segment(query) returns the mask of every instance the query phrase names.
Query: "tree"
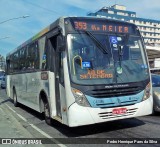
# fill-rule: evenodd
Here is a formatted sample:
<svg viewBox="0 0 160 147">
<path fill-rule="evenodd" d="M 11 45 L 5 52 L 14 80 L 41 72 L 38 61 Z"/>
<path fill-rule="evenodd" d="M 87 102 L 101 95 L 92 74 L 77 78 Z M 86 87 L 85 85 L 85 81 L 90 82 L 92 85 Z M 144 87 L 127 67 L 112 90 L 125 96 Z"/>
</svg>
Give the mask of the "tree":
<svg viewBox="0 0 160 147">
<path fill-rule="evenodd" d="M 1 54 L 0 56 L 0 70 L 4 70 L 5 68 L 5 59 Z"/>
</svg>

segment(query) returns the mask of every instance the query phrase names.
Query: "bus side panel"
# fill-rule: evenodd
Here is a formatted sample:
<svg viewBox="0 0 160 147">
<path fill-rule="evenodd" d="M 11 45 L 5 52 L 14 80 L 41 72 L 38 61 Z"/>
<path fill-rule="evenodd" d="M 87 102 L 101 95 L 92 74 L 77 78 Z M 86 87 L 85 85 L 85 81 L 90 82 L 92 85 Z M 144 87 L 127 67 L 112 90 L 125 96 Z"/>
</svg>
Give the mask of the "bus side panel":
<svg viewBox="0 0 160 147">
<path fill-rule="evenodd" d="M 17 85 L 16 81 L 17 83 L 16 75 L 10 75 L 10 95 L 13 100 L 13 88 L 15 88 L 16 90 Z M 17 90 L 16 93 L 17 95 Z"/>
<path fill-rule="evenodd" d="M 49 94 L 47 95 L 49 95 L 48 99 L 50 106 L 51 117 L 54 118 L 56 115 L 56 105 L 55 90 L 55 74 L 52 72 L 48 72 L 48 76 L 49 80 L 48 78 L 49 82 Z"/>
<path fill-rule="evenodd" d="M 13 98 L 13 94 L 15 91 L 15 93 L 17 97 L 17 101 L 20 103 L 24 104 L 24 102 L 26 98 L 27 93 L 26 92 L 26 75 L 24 74 L 13 74 L 15 75 L 10 75 L 10 93 L 12 100 Z M 12 90 L 14 89 L 14 91 Z"/>
<path fill-rule="evenodd" d="M 67 61 L 67 57 L 65 56 L 64 60 L 63 58 L 64 72 L 64 79 L 65 91 L 66 99 L 67 113 L 66 112 L 67 117 L 63 117 L 68 119 L 67 120 L 63 120 L 63 123 L 67 125 L 71 124 L 70 123 L 69 120 L 70 122 L 70 117 L 72 117 L 72 114 L 69 114 L 69 108 L 75 103 L 75 99 L 71 90 L 70 79 L 69 74 Z M 81 119 L 80 117 L 79 119 Z"/>
<path fill-rule="evenodd" d="M 39 112 L 40 112 L 40 103 L 39 98 L 40 92 L 43 90 L 46 94 L 48 99 L 49 95 L 49 84 L 48 80 L 41 80 L 41 72 L 33 72 L 31 73 L 26 73 L 22 74 L 12 75 L 8 78 L 10 78 L 10 94 L 12 99 L 13 97 L 13 86 L 15 89 L 17 97 L 17 101 L 22 104 Z M 9 83 L 9 80 L 8 81 Z M 8 85 L 9 87 L 9 84 Z"/>
<path fill-rule="evenodd" d="M 59 83 L 60 91 L 60 96 L 61 104 L 61 108 L 62 122 L 64 124 L 68 124 L 67 111 L 68 110 L 66 102 L 66 95 L 65 91 L 66 89 L 60 84 Z"/>
<path fill-rule="evenodd" d="M 6 92 L 8 97 L 11 97 L 11 93 L 10 84 L 10 75 L 6 75 Z"/>
<path fill-rule="evenodd" d="M 67 67 L 67 57 L 65 53 L 62 55 L 65 57 L 61 58 L 63 66 L 60 76 L 62 77 L 60 77 L 61 81 L 60 79 L 61 83 L 59 85 L 60 99 L 61 115 L 62 119 L 62 123 L 68 125 L 68 117 L 67 113 L 68 111 L 67 100 L 66 98 L 68 94 L 68 91 L 66 89 L 66 83 L 67 83 L 69 82 L 65 80 Z"/>
<path fill-rule="evenodd" d="M 23 103 L 24 103 L 25 100 L 27 95 L 26 92 L 26 83 L 27 79 L 26 78 L 26 74 L 16 74 L 18 75 L 14 75 L 15 79 L 17 82 L 18 83 L 12 86 L 14 86 L 16 91 L 17 97 L 18 102 Z"/>
<path fill-rule="evenodd" d="M 40 93 L 43 90 L 47 96 L 48 99 L 49 91 L 49 84 L 48 80 L 41 80 L 41 72 L 31 72 L 33 73 L 29 73 L 23 74 L 22 83 L 23 85 L 27 85 L 23 88 L 24 90 L 25 88 L 27 89 L 22 91 L 22 89 L 19 92 L 18 98 L 19 102 L 39 112 L 44 109 L 42 108 L 41 110 L 40 106 L 41 107 L 39 99 Z"/>
<path fill-rule="evenodd" d="M 42 89 L 41 84 L 41 80 L 40 73 L 42 72 L 34 72 L 30 73 L 26 73 L 26 96 L 25 101 L 26 105 L 28 102 L 28 104 L 31 108 L 35 110 L 40 111 L 39 108 L 39 97 L 40 89 Z"/>
</svg>

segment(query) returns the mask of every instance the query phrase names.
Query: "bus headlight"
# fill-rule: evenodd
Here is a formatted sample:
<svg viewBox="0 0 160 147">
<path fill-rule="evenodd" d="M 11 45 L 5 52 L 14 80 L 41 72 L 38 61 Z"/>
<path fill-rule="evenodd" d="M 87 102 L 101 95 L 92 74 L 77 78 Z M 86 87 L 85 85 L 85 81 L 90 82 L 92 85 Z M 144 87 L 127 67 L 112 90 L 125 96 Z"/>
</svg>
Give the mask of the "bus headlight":
<svg viewBox="0 0 160 147">
<path fill-rule="evenodd" d="M 90 105 L 85 96 L 80 90 L 73 88 L 72 87 L 72 92 L 75 98 L 76 103 L 82 106 L 90 107 Z"/>
<path fill-rule="evenodd" d="M 150 82 L 149 82 L 144 91 L 144 94 L 143 101 L 149 98 L 150 96 L 151 85 Z"/>
</svg>

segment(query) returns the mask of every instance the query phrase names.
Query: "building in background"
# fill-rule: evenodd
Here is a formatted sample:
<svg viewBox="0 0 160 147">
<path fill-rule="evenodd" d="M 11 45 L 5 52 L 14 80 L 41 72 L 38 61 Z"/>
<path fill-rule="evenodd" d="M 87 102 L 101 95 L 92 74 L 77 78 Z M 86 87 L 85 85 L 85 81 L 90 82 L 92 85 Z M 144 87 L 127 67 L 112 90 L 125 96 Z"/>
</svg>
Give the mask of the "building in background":
<svg viewBox="0 0 160 147">
<path fill-rule="evenodd" d="M 139 28 L 141 32 L 141 33 L 144 38 L 146 44 L 160 44 L 160 21 L 151 19 L 143 18 L 141 18 L 137 17 L 136 12 L 128 11 L 127 11 L 125 6 L 119 5 L 118 6 L 117 4 L 110 7 L 104 7 L 97 11 L 98 12 L 90 13 L 86 14 L 89 16 L 105 17 L 111 19 L 116 19 L 129 22 L 136 24 Z"/>
</svg>

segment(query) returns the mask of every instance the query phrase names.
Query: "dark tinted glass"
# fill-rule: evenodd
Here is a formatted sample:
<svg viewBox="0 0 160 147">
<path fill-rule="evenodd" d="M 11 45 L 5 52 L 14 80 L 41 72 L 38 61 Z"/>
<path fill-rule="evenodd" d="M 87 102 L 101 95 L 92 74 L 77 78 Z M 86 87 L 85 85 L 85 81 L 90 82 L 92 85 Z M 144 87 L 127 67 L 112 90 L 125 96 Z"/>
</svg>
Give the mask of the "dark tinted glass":
<svg viewBox="0 0 160 147">
<path fill-rule="evenodd" d="M 160 87 L 160 76 L 158 75 L 152 75 L 152 86 L 155 87 Z"/>
</svg>

